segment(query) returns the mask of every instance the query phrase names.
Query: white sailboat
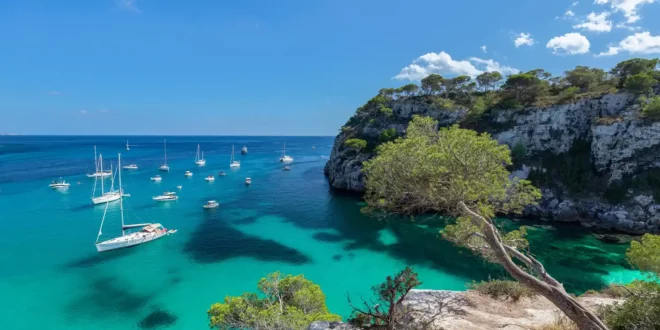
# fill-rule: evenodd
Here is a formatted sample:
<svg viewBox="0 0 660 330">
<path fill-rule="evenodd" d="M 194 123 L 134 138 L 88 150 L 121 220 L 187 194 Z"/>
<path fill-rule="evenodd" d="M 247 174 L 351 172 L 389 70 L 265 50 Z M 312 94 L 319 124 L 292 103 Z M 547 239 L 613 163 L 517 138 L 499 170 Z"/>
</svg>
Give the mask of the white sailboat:
<svg viewBox="0 0 660 330">
<path fill-rule="evenodd" d="M 98 177 L 95 181 L 93 194 L 92 199 L 93 204 L 98 204 L 107 203 L 119 200 L 122 195 L 121 188 L 118 192 L 114 190 L 114 176 L 111 182 L 111 189 L 107 192 L 104 191 L 104 179 L 101 180 L 101 193 L 99 197 L 94 197 L 95 192 L 98 179 Z M 103 171 L 102 166 L 102 155 L 99 155 L 100 170 Z M 112 174 L 112 165 L 110 171 Z"/>
<path fill-rule="evenodd" d="M 167 163 L 166 145 L 166 140 L 164 140 L 164 164 L 163 164 L 158 168 L 162 171 L 168 171 L 169 173 L 170 168 Z"/>
<path fill-rule="evenodd" d="M 132 170 L 137 170 L 138 168 L 137 164 L 128 164 L 130 165 L 126 165 L 122 167 L 123 169 Z"/>
<path fill-rule="evenodd" d="M 93 178 L 111 176 L 113 172 L 109 171 L 105 171 L 105 172 L 99 169 L 99 165 L 100 161 L 97 158 L 97 153 L 96 146 L 94 146 L 94 156 L 95 168 L 95 172 L 90 174 L 87 174 L 87 177 Z"/>
<path fill-rule="evenodd" d="M 281 159 L 280 157 L 280 162 L 287 163 L 293 162 L 293 158 L 287 155 L 286 156 L 285 148 L 286 144 L 284 141 L 283 147 L 283 151 Z"/>
<path fill-rule="evenodd" d="M 236 168 L 240 167 L 240 161 L 235 160 L 234 155 L 234 145 L 232 145 L 232 150 L 230 162 L 230 168 Z"/>
<path fill-rule="evenodd" d="M 203 151 L 201 153 L 201 159 L 200 156 L 200 145 L 198 144 L 197 152 L 196 155 L 195 164 L 199 166 L 203 166 L 207 163 L 206 162 L 204 158 Z"/>
<path fill-rule="evenodd" d="M 129 142 L 127 139 L 126 146 L 126 151 L 129 151 L 130 150 L 129 146 Z"/>
<path fill-rule="evenodd" d="M 167 231 L 160 223 L 147 223 L 127 225 L 124 224 L 124 216 L 123 201 L 120 197 L 120 205 L 121 223 L 122 235 L 105 241 L 99 242 L 100 236 L 101 238 L 104 221 L 106 217 L 108 207 L 108 203 L 106 206 L 95 244 L 98 252 L 102 252 L 112 250 L 133 246 L 152 241 L 171 233 L 177 232 L 174 230 Z M 119 159 L 119 185 L 121 191 L 121 174 L 120 155 L 118 155 Z M 126 233 L 126 230 L 133 228 L 140 228 L 142 229 L 136 232 Z"/>
</svg>

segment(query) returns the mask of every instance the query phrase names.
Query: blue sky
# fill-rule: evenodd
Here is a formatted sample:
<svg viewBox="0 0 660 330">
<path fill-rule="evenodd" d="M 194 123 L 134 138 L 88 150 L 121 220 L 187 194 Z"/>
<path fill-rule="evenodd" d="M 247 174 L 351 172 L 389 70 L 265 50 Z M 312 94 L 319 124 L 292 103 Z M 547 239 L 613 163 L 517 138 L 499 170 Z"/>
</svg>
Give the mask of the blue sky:
<svg viewBox="0 0 660 330">
<path fill-rule="evenodd" d="M 0 132 L 31 134 L 155 134 L 268 135 L 334 135 L 354 111 L 381 88 L 399 86 L 433 71 L 447 76 L 476 73 L 495 68 L 507 72 L 523 71 L 540 67 L 557 74 L 578 64 L 606 68 L 630 57 L 660 57 L 660 0 L 590 0 L 586 1 L 534 0 L 391 1 L 387 0 L 262 1 L 81 0 L 0 0 Z"/>
</svg>

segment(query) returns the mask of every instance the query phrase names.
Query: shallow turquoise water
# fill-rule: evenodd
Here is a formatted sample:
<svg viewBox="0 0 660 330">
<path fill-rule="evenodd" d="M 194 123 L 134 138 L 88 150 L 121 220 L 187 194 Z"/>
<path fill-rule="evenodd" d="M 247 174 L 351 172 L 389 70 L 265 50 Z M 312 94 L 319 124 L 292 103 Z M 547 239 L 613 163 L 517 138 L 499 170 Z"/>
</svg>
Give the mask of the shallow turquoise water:
<svg viewBox="0 0 660 330">
<path fill-rule="evenodd" d="M 370 287 L 409 264 L 419 272 L 424 288 L 463 290 L 466 282 L 502 276 L 502 271 L 437 238 L 441 221 L 381 223 L 360 214 L 360 201 L 356 197 L 332 193 L 321 171 L 334 141 L 327 137 L 286 138 L 288 152 L 295 160 L 288 173 L 278 161 L 284 137 L 168 137 L 169 173 L 157 172 L 162 156 L 162 137 L 130 137 L 131 151 L 124 151 L 124 137 L 0 137 L 0 285 L 0 329 L 41 329 L 46 319 L 48 329 L 131 329 L 148 328 L 207 329 L 206 309 L 225 296 L 255 290 L 257 281 L 268 272 L 301 273 L 321 286 L 327 296 L 330 309 L 346 317 L 350 314 L 345 295 L 368 295 Z M 611 281 L 626 282 L 639 275 L 628 269 L 622 255 L 626 245 L 605 245 L 577 227 L 546 228 L 534 226 L 530 231 L 532 250 L 546 264 L 548 269 L 573 292 L 600 287 Z M 93 245 L 104 208 L 89 205 L 93 181 L 83 174 L 93 170 L 93 145 L 97 145 L 107 164 L 115 162 L 117 152 L 121 152 L 123 164 L 137 163 L 141 169 L 123 174 L 125 190 L 133 196 L 126 199 L 127 222 L 161 222 L 165 227 L 179 229 L 176 234 L 138 247 L 98 254 Z M 243 163 L 235 172 L 228 169 L 231 144 L 248 146 L 251 152 L 245 156 L 236 155 Z M 107 238 L 119 233 L 118 203 L 109 208 L 104 234 Z M 176 190 L 176 185 L 182 185 L 179 202 L 157 204 L 150 198 L 166 190 Z M 54 191 L 47 186 L 50 180 L 60 176 L 73 184 L 67 191 Z M 193 162 L 197 143 L 202 144 L 208 166 L 196 167 Z M 204 210 L 201 206 L 208 199 L 217 199 L 221 205 L 218 210 Z M 208 184 L 203 177 L 224 170 L 228 175 Z M 157 173 L 164 177 L 161 183 L 150 182 L 149 178 Z M 247 188 L 242 181 L 249 176 L 254 184 Z M 192 170 L 193 178 L 183 177 L 184 170 Z"/>
</svg>

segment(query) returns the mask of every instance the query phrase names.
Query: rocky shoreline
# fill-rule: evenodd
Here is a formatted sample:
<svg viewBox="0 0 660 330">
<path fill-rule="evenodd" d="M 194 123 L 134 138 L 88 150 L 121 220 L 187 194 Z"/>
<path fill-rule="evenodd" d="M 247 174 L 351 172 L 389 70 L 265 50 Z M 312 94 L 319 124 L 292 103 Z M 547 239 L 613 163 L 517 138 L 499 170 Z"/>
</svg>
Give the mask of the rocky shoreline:
<svg viewBox="0 0 660 330">
<path fill-rule="evenodd" d="M 601 181 L 606 188 L 620 183 L 650 170 L 660 168 L 660 122 L 649 123 L 639 116 L 640 107 L 638 97 L 626 91 L 578 101 L 566 104 L 511 110 L 499 110 L 482 119 L 490 127 L 488 131 L 501 143 L 524 149 L 525 155 L 531 159 L 539 155 L 560 156 L 570 159 L 578 143 L 585 145 L 590 169 L 594 177 Z M 660 233 L 660 206 L 649 191 L 639 191 L 632 188 L 626 188 L 620 201 L 613 202 L 591 191 L 571 192 L 565 187 L 567 182 L 555 182 L 551 185 L 539 185 L 544 194 L 539 204 L 526 209 L 523 216 L 547 221 L 578 222 L 584 226 L 615 230 L 631 234 Z M 380 134 L 387 129 L 394 129 L 399 136 L 404 135 L 408 123 L 414 115 L 430 116 L 438 120 L 442 127 L 462 122 L 467 113 L 464 109 L 437 109 L 432 105 L 417 99 L 391 100 L 392 115 L 386 120 L 371 120 L 356 127 L 347 127 L 336 137 L 330 158 L 324 170 L 331 186 L 336 189 L 362 193 L 365 188 L 365 177 L 361 171 L 363 162 L 374 156 L 373 149 L 367 152 L 359 152 L 343 146 L 347 139 L 358 137 L 370 141 L 377 141 Z M 521 178 L 528 178 L 532 172 L 560 171 L 543 164 L 523 163 L 511 174 Z M 365 122 L 359 111 L 351 120 Z"/>
</svg>

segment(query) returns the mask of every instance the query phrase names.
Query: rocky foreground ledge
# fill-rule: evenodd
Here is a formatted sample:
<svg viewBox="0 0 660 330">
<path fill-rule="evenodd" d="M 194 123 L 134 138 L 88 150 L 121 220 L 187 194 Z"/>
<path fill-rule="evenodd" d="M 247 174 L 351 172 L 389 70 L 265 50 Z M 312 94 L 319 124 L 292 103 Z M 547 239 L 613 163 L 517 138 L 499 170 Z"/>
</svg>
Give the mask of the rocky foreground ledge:
<svg viewBox="0 0 660 330">
<path fill-rule="evenodd" d="M 523 298 L 516 302 L 497 300 L 473 291 L 417 290 L 412 290 L 404 302 L 404 308 L 414 310 L 413 316 L 407 321 L 411 323 L 428 321 L 432 318 L 432 329 L 459 330 L 470 330 L 503 329 L 507 330 L 522 329 L 532 329 L 554 323 L 561 314 L 557 308 L 545 298 L 539 296 L 534 298 Z M 334 322 L 316 321 L 309 326 L 307 330 L 360 330 L 360 328 L 341 322 Z M 600 306 L 609 305 L 624 300 L 609 298 L 585 296 L 577 299 L 585 307 L 595 311 Z"/>
</svg>

